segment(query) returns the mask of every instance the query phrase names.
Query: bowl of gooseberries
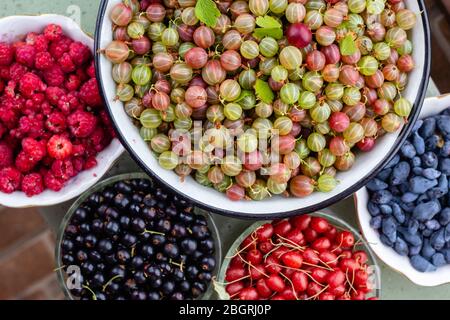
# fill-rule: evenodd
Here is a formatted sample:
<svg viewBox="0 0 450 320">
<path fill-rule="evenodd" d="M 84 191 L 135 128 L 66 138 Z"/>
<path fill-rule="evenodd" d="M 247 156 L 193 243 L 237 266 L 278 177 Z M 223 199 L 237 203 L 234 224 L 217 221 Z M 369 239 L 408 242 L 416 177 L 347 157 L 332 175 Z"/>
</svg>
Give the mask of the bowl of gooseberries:
<svg viewBox="0 0 450 320">
<path fill-rule="evenodd" d="M 429 79 L 430 61 L 429 26 L 423 2 L 412 0 L 351 0 L 347 1 L 333 0 L 223 0 L 215 2 L 208 0 L 105 0 L 101 3 L 96 30 L 96 64 L 101 90 L 122 143 L 134 159 L 148 174 L 200 207 L 226 215 L 250 218 L 276 218 L 317 211 L 347 197 L 367 183 L 396 152 L 409 133 L 420 111 Z"/>
</svg>

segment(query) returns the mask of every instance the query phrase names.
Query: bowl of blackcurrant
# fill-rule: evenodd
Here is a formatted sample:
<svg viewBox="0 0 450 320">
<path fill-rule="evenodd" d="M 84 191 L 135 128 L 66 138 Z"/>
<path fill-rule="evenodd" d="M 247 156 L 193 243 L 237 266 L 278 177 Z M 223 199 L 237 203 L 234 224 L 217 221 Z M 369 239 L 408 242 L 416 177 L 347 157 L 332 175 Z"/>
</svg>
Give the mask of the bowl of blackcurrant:
<svg viewBox="0 0 450 320">
<path fill-rule="evenodd" d="M 175 300 L 206 299 L 212 294 L 211 281 L 216 276 L 221 259 L 221 245 L 216 225 L 209 214 L 193 207 L 190 203 L 159 188 L 144 173 L 133 173 L 116 176 L 105 180 L 93 188 L 74 203 L 61 223 L 56 246 L 56 261 L 58 278 L 67 299 L 74 300 Z"/>
</svg>

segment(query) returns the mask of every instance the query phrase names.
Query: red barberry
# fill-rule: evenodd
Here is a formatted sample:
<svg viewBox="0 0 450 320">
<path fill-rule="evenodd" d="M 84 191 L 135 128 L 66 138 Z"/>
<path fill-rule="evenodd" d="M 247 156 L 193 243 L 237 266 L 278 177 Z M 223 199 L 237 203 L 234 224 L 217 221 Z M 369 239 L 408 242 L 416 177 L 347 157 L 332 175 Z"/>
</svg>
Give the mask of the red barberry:
<svg viewBox="0 0 450 320">
<path fill-rule="evenodd" d="M 47 154 L 46 145 L 45 141 L 38 141 L 34 139 L 30 138 L 26 138 L 22 140 L 22 147 L 24 152 L 28 155 L 29 155 L 32 160 L 36 162 L 41 161 L 46 155 Z"/>
<path fill-rule="evenodd" d="M 82 43 L 77 41 L 78 42 L 73 42 L 70 46 L 70 48 L 69 53 L 73 61 L 77 66 L 81 66 L 89 60 L 91 56 L 91 51 L 87 46 Z"/>
<path fill-rule="evenodd" d="M 60 112 L 55 111 L 49 115 L 45 123 L 46 129 L 52 132 L 53 133 L 60 133 L 64 132 L 67 127 L 66 121 L 66 117 Z"/>
<path fill-rule="evenodd" d="M 22 78 L 19 83 L 19 90 L 21 94 L 28 98 L 32 97 L 35 92 L 38 91 L 44 92 L 46 90 L 46 86 L 38 76 L 33 73 L 26 73 Z"/>
<path fill-rule="evenodd" d="M 60 160 L 66 159 L 72 155 L 72 149 L 73 149 L 71 141 L 68 138 L 61 135 L 53 135 L 55 136 L 51 137 L 47 144 L 47 150 L 49 155 L 53 158 Z"/>
<path fill-rule="evenodd" d="M 99 107 L 103 105 L 102 99 L 100 95 L 97 80 L 94 78 L 92 78 L 83 85 L 80 90 L 80 98 L 88 105 L 92 107 Z"/>
<path fill-rule="evenodd" d="M 70 129 L 73 135 L 79 138 L 83 138 L 87 137 L 93 133 L 97 125 L 97 118 L 91 113 L 84 111 L 79 110 L 70 115 L 67 120 Z"/>
<path fill-rule="evenodd" d="M 49 52 L 38 52 L 36 55 L 35 63 L 35 67 L 40 70 L 45 70 L 49 68 L 53 65 L 54 61 L 54 59 L 53 58 Z"/>
<path fill-rule="evenodd" d="M 74 72 L 76 69 L 76 67 L 69 53 L 64 53 L 62 57 L 58 59 L 58 63 L 61 68 L 63 72 L 68 73 Z"/>
<path fill-rule="evenodd" d="M 47 85 L 59 87 L 63 85 L 65 78 L 64 73 L 60 66 L 56 64 L 53 64 L 50 68 L 43 71 L 43 76 Z"/>
<path fill-rule="evenodd" d="M 13 157 L 13 155 L 14 157 L 12 148 L 5 143 L 1 141 L 0 146 L 0 168 L 3 168 L 8 167 L 12 165 L 14 161 Z"/>
<path fill-rule="evenodd" d="M 23 45 L 16 48 L 15 57 L 17 62 L 26 66 L 33 69 L 35 60 L 36 54 L 36 50 L 33 46 L 29 45 Z"/>
<path fill-rule="evenodd" d="M 56 177 L 55 176 L 51 171 L 49 171 L 45 174 L 44 178 L 44 182 L 46 187 L 51 190 L 57 192 L 61 190 L 64 186 L 64 181 Z"/>
<path fill-rule="evenodd" d="M 31 197 L 40 194 L 44 191 L 44 183 L 41 174 L 37 173 L 30 173 L 32 174 L 25 175 L 22 180 L 21 189 L 28 197 Z"/>
<path fill-rule="evenodd" d="M 63 181 L 66 181 L 75 176 L 75 174 L 72 162 L 69 160 L 57 160 L 53 162 L 51 169 L 52 172 L 55 177 Z"/>
<path fill-rule="evenodd" d="M 11 65 L 12 61 L 13 63 L 14 55 L 14 48 L 10 45 L 9 44 L 4 42 L 0 42 L 0 65 L 7 66 Z"/>
<path fill-rule="evenodd" d="M 44 30 L 44 35 L 48 41 L 55 41 L 60 40 L 63 34 L 63 32 L 61 26 L 54 24 L 50 24 L 46 26 Z"/>
<path fill-rule="evenodd" d="M 0 190 L 1 192 L 10 194 L 19 189 L 21 182 L 22 178 L 22 174 L 16 169 L 11 167 L 3 168 L 0 172 Z"/>
</svg>

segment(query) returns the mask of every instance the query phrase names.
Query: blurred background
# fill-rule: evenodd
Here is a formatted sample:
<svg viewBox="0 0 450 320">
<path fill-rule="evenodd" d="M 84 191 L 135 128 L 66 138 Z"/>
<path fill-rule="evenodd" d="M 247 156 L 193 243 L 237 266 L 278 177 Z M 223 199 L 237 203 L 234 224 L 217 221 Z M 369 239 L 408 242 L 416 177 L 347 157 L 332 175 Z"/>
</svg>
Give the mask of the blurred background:
<svg viewBox="0 0 450 320">
<path fill-rule="evenodd" d="M 33 209 L 12 210 L 0 207 L 0 299 L 29 299 L 33 300 L 52 299 L 63 299 L 63 294 L 59 288 L 54 270 L 54 247 L 55 237 L 38 210 Z M 432 78 L 441 93 L 450 93 L 450 0 L 426 0 L 431 27 L 432 41 Z M 100 0 L 66 0 L 62 1 L 36 0 L 16 0 L 12 1 L 0 1 L 0 17 L 17 14 L 56 13 L 68 15 L 79 14 L 81 18 L 81 23 L 85 31 L 93 32 L 96 13 Z"/>
</svg>

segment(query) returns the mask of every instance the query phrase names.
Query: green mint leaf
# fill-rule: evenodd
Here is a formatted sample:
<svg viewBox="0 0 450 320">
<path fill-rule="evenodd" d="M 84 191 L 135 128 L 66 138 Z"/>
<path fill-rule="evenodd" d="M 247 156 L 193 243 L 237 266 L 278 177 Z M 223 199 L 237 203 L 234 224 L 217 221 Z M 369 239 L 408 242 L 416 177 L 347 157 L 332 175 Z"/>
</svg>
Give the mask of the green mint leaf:
<svg viewBox="0 0 450 320">
<path fill-rule="evenodd" d="M 385 0 L 367 0 L 366 5 L 366 9 L 369 14 L 378 15 L 382 13 L 385 8 Z"/>
<path fill-rule="evenodd" d="M 348 34 L 340 43 L 340 50 L 342 55 L 347 56 L 352 55 L 356 52 L 357 48 L 357 47 L 352 34 Z"/>
<path fill-rule="evenodd" d="M 210 27 L 214 27 L 216 25 L 218 17 L 220 17 L 220 12 L 217 7 L 214 1 L 210 0 L 198 0 L 195 7 L 195 13 L 196 17 L 206 25 Z"/>
<path fill-rule="evenodd" d="M 256 95 L 260 100 L 264 102 L 269 104 L 273 102 L 275 96 L 268 83 L 262 80 L 258 79 L 254 87 Z"/>
<path fill-rule="evenodd" d="M 281 28 L 281 24 L 274 18 L 270 16 L 267 15 L 263 17 L 259 16 L 256 20 L 256 23 L 259 27 L 264 28 L 270 29 L 273 28 Z"/>
</svg>

